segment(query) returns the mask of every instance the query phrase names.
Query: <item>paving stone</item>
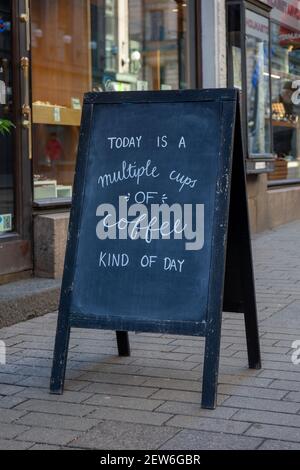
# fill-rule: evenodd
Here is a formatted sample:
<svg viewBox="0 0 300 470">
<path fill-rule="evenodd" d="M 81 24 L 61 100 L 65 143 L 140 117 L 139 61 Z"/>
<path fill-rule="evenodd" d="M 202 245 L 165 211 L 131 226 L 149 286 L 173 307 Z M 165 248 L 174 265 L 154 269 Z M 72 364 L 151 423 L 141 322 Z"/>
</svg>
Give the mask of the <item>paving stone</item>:
<svg viewBox="0 0 300 470">
<path fill-rule="evenodd" d="M 157 449 L 172 437 L 179 431 L 175 428 L 170 428 L 166 426 L 156 426 L 129 423 L 113 421 L 104 421 L 91 430 L 72 442 L 71 447 L 77 447 L 101 450 L 101 449 L 110 450 L 153 450 Z"/>
<path fill-rule="evenodd" d="M 240 410 L 234 415 L 233 419 L 243 421 L 267 424 L 272 424 L 286 426 L 293 426 L 300 429 L 300 415 L 295 415 L 283 413 L 279 413 L 266 411 L 248 410 Z"/>
<path fill-rule="evenodd" d="M 194 365 L 194 363 L 185 361 L 186 362 L 174 361 L 170 361 L 159 359 L 151 358 L 153 359 L 147 358 L 136 358 L 133 364 L 136 365 L 152 367 L 165 368 L 170 369 L 181 370 L 181 369 L 185 370 L 189 370 L 193 369 Z"/>
<path fill-rule="evenodd" d="M 281 451 L 286 450 L 300 450 L 300 444 L 299 444 L 292 442 L 285 441 L 271 440 L 267 439 L 260 445 L 259 450 L 277 450 Z"/>
<path fill-rule="evenodd" d="M 34 428 L 27 430 L 17 437 L 23 441 L 35 442 L 34 443 L 61 445 L 65 445 L 74 440 L 79 436 L 80 436 L 80 432 L 67 430 L 53 429 L 41 427 L 34 427 Z"/>
<path fill-rule="evenodd" d="M 82 390 L 85 392 L 90 392 L 103 394 L 123 396 L 140 397 L 146 398 L 153 394 L 157 389 L 149 387 L 133 386 L 113 384 L 101 383 L 91 383 Z"/>
<path fill-rule="evenodd" d="M 95 394 L 90 398 L 83 403 L 92 405 L 101 406 L 106 406 L 120 408 L 129 408 L 139 410 L 151 411 L 160 406 L 164 402 L 161 400 L 153 400 L 149 399 L 132 397 L 120 396 L 109 395 Z"/>
<path fill-rule="evenodd" d="M 55 414 L 44 413 L 40 412 L 31 412 L 18 419 L 18 424 L 21 424 L 29 426 L 35 426 L 51 428 L 58 429 L 62 429 L 80 431 L 86 431 L 96 425 L 100 420 L 83 417 L 78 417 Z"/>
<path fill-rule="evenodd" d="M 178 380 L 174 379 L 166 378 L 151 378 L 147 380 L 146 380 L 143 385 L 145 387 L 163 388 L 179 390 L 198 391 L 200 392 L 202 385 L 200 379 L 197 381 Z"/>
<path fill-rule="evenodd" d="M 32 445 L 32 443 L 30 443 L 31 447 L 28 449 L 31 450 L 45 451 L 52 450 L 60 450 L 61 448 L 61 447 L 53 445 L 41 444 L 36 444 Z"/>
<path fill-rule="evenodd" d="M 0 427 L 2 423 L 10 423 L 14 421 L 22 416 L 27 412 L 25 411 L 21 411 L 9 409 L 1 409 L 0 407 Z M 1 400 L 0 403 L 1 405 Z"/>
<path fill-rule="evenodd" d="M 0 408 L 3 409 L 8 409 L 13 408 L 17 405 L 25 401 L 26 399 L 27 398 L 16 395 L 12 395 L 14 396 L 6 396 L 0 397 Z M 1 414 L 1 410 L 0 412 Z"/>
<path fill-rule="evenodd" d="M 275 388 L 279 390 L 292 391 L 300 392 L 300 382 L 295 381 L 279 380 L 274 380 L 270 386 L 268 387 L 273 388 Z"/>
<path fill-rule="evenodd" d="M 49 390 L 50 381 L 50 377 L 40 377 L 30 376 L 32 377 L 28 377 L 20 382 L 20 386 L 25 387 L 40 387 Z M 65 386 L 65 390 L 68 390 L 79 391 L 86 387 L 89 383 L 90 382 L 73 379 L 72 380 L 66 379 Z"/>
<path fill-rule="evenodd" d="M 20 400 L 20 402 L 24 402 L 27 399 L 36 399 L 58 402 L 77 403 L 81 403 L 89 398 L 94 394 L 85 392 L 75 391 L 70 391 L 66 390 L 62 395 L 53 395 L 49 393 L 49 389 L 39 388 L 28 387 L 23 390 L 14 396 L 15 400 Z M 2 406 L 2 402 L 0 399 L 0 409 Z"/>
<path fill-rule="evenodd" d="M 299 428 L 284 426 L 273 425 L 263 424 L 252 424 L 252 426 L 247 430 L 246 435 L 265 438 L 281 440 L 286 441 L 296 442 L 300 443 L 300 430 Z"/>
<path fill-rule="evenodd" d="M 186 415 L 204 417 L 209 417 L 229 419 L 238 411 L 234 408 L 218 406 L 215 410 L 210 410 L 202 409 L 199 404 L 193 403 L 167 401 L 161 405 L 155 410 L 158 412 L 162 412 L 177 415 L 181 414 Z"/>
<path fill-rule="evenodd" d="M 22 403 L 15 408 L 21 410 L 41 412 L 48 413 L 54 413 L 69 416 L 76 416 L 80 417 L 88 414 L 96 408 L 94 406 L 79 404 L 68 403 L 52 401 L 40 400 L 34 399 L 30 399 L 27 401 Z"/>
<path fill-rule="evenodd" d="M 137 423 L 155 425 L 160 426 L 173 416 L 172 415 L 163 413 L 151 412 L 140 410 L 109 408 L 111 407 L 98 407 L 95 411 L 88 416 L 100 420 L 112 420 L 129 422 L 133 423 Z"/>
<path fill-rule="evenodd" d="M 20 383 L 26 377 L 25 375 L 15 374 L 6 374 L 0 373 L 0 384 L 5 384 L 12 385 Z M 1 392 L 1 387 L 0 389 L 0 394 Z"/>
<path fill-rule="evenodd" d="M 244 396 L 260 398 L 281 399 L 286 393 L 282 390 L 277 390 L 270 388 L 264 388 L 240 386 L 228 385 L 221 384 L 219 387 L 219 393 L 230 395 Z"/>
<path fill-rule="evenodd" d="M 253 450 L 258 448 L 263 441 L 262 439 L 233 435 L 225 434 L 217 432 L 212 432 L 183 430 L 160 447 L 161 450 L 239 450 Z"/>
<path fill-rule="evenodd" d="M 255 387 L 262 387 L 264 388 L 268 386 L 272 381 L 272 379 L 266 379 L 258 377 L 251 377 L 253 376 L 248 377 L 245 373 L 245 376 L 239 376 L 238 374 L 234 374 L 230 375 L 224 374 L 221 373 L 219 377 L 219 384 L 226 384 L 241 385 L 246 386 L 244 385 Z"/>
<path fill-rule="evenodd" d="M 163 360 L 181 361 L 187 358 L 189 354 L 178 353 L 174 352 L 164 352 L 153 350 L 149 351 L 140 349 L 139 350 L 135 349 L 135 356 L 138 358 L 155 358 Z M 98 352 L 111 355 L 116 353 L 116 349 L 112 348 L 108 349 L 107 347 L 99 348 L 99 346 L 87 346 L 83 345 L 77 346 L 72 349 L 72 351 L 77 352 Z"/>
<path fill-rule="evenodd" d="M 300 404 L 300 392 L 289 392 L 283 399 L 284 401 L 295 402 Z"/>
<path fill-rule="evenodd" d="M 296 366 L 293 367 L 297 370 L 293 371 L 289 371 L 273 370 L 264 370 L 260 373 L 259 377 L 266 377 L 271 379 L 275 379 L 291 381 L 298 381 L 300 384 L 300 370 L 299 368 L 298 370 Z"/>
<path fill-rule="evenodd" d="M 82 375 L 80 379 L 91 382 L 107 383 L 125 385 L 141 385 L 146 381 L 146 377 L 134 375 L 128 374 L 113 373 L 95 372 L 89 372 Z"/>
<path fill-rule="evenodd" d="M 25 442 L 13 440 L 5 439 L 0 439 L 0 450 L 24 450 L 29 449 L 32 445 L 32 443 Z"/>
<path fill-rule="evenodd" d="M 241 422 L 215 418 L 211 418 L 199 417 L 182 415 L 178 415 L 169 420 L 167 424 L 169 426 L 173 426 L 181 428 L 197 429 L 198 430 L 218 432 L 223 433 L 238 434 L 242 434 L 250 427 L 250 423 Z"/>
<path fill-rule="evenodd" d="M 180 370 L 163 368 L 153 367 L 144 367 L 138 369 L 137 374 L 142 376 L 151 377 L 157 377 L 174 379 L 179 380 L 194 380 L 198 381 L 202 379 L 198 371 L 192 370 L 193 371 L 187 370 Z"/>
<path fill-rule="evenodd" d="M 197 403 L 200 407 L 201 397 L 201 392 L 195 392 L 176 390 L 162 389 L 151 395 L 151 399 L 176 401 L 180 402 Z M 223 395 L 219 393 L 218 396 L 218 404 L 222 404 L 223 401 L 228 398 L 228 395 Z"/>
<path fill-rule="evenodd" d="M 0 430 L 0 440 L 3 439 L 12 439 L 19 435 L 28 429 L 28 427 L 23 426 L 16 424 L 9 424 L 1 423 Z"/>
<path fill-rule="evenodd" d="M 24 387 L 15 385 L 11 385 L 3 384 L 0 383 L 0 397 L 3 396 L 13 395 L 24 389 Z"/>
<path fill-rule="evenodd" d="M 228 406 L 231 407 L 235 407 L 243 409 L 249 409 L 267 411 L 274 411 L 280 413 L 297 413 L 300 409 L 300 403 L 287 403 L 287 401 L 256 398 L 235 396 L 231 396 L 223 402 L 224 407 Z M 287 398 L 285 396 L 284 400 Z"/>
</svg>

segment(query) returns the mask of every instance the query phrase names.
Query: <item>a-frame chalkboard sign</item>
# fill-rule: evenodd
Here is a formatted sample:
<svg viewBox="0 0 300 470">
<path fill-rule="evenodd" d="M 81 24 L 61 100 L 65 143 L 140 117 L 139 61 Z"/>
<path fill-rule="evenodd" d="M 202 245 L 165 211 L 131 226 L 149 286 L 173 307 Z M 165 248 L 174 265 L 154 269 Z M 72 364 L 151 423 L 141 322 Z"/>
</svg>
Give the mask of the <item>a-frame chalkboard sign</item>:
<svg viewBox="0 0 300 470">
<path fill-rule="evenodd" d="M 249 367 L 257 369 L 261 367 L 245 178 L 244 161 L 237 90 L 230 89 L 177 91 L 108 93 L 89 93 L 85 95 L 69 231 L 56 337 L 50 390 L 59 395 L 63 390 L 70 332 L 71 327 L 109 329 L 116 330 L 119 355 L 130 355 L 128 331 L 165 333 L 204 336 L 206 340 L 203 377 L 202 408 L 214 408 L 216 404 L 220 347 L 222 311 L 242 312 L 245 317 Z"/>
</svg>

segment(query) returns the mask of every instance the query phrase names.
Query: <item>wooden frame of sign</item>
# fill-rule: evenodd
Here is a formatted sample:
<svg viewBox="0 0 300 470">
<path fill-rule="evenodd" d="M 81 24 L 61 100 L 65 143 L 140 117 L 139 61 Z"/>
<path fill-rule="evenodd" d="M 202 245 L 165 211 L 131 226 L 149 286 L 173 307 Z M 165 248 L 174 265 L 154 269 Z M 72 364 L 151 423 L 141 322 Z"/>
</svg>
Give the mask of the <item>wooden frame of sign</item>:
<svg viewBox="0 0 300 470">
<path fill-rule="evenodd" d="M 91 93 L 85 94 L 69 231 L 59 311 L 50 388 L 51 393 L 61 394 L 63 390 L 70 333 L 72 327 L 116 330 L 119 355 L 130 355 L 128 331 L 164 333 L 205 337 L 202 401 L 202 408 L 216 407 L 220 346 L 222 311 L 244 313 L 249 367 L 259 369 L 261 364 L 247 200 L 238 93 L 235 89 L 153 92 Z M 158 216 L 158 236 L 149 224 L 144 226 L 143 217 L 132 220 L 132 214 L 148 213 L 149 208 L 160 211 L 167 208 L 174 215 L 172 232 L 170 218 L 167 232 L 163 232 Z M 122 207 L 115 211 L 118 202 L 127 210 L 128 219 L 120 216 Z M 175 229 L 175 211 L 178 217 L 179 230 Z"/>
</svg>

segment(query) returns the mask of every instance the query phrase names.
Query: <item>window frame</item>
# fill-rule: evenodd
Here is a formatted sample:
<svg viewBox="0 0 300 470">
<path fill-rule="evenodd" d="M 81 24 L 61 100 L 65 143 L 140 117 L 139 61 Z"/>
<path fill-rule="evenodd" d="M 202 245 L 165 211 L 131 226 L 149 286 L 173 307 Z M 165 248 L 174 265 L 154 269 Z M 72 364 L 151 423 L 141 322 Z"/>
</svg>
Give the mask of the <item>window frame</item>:
<svg viewBox="0 0 300 470">
<path fill-rule="evenodd" d="M 300 184 L 300 178 L 288 178 L 283 180 L 281 179 L 268 180 L 267 184 L 268 188 L 271 188 L 276 189 L 283 186 L 288 186 L 292 187 L 299 186 Z M 280 27 L 283 24 L 279 21 L 272 19 L 270 21 L 270 36 L 271 34 L 271 28 L 273 24 L 274 24 Z M 270 60 L 271 72 L 272 70 L 272 63 Z M 272 126 L 272 139 L 273 137 L 273 124 Z M 270 39 L 270 47 L 271 45 L 271 37 Z"/>
<path fill-rule="evenodd" d="M 242 123 L 242 132 L 243 142 L 246 158 L 246 168 L 248 174 L 265 173 L 273 171 L 274 167 L 273 140 L 272 123 L 272 116 L 270 112 L 270 153 L 256 154 L 251 154 L 249 150 L 248 131 L 248 101 L 247 78 L 247 63 L 246 40 L 246 11 L 249 10 L 257 14 L 266 18 L 271 26 L 270 14 L 271 8 L 267 5 L 256 0 L 226 0 L 226 27 L 227 37 L 229 34 L 229 23 L 230 7 L 235 6 L 239 7 L 239 28 L 241 56 L 241 76 L 242 82 L 241 103 L 242 111 L 241 115 Z M 227 45 L 227 83 L 229 87 L 234 87 L 234 82 L 232 62 L 231 57 L 231 46 L 228 36 Z M 272 96 L 271 79 L 271 56 L 270 52 L 271 42 L 271 32 L 269 26 L 269 85 L 270 101 Z"/>
</svg>

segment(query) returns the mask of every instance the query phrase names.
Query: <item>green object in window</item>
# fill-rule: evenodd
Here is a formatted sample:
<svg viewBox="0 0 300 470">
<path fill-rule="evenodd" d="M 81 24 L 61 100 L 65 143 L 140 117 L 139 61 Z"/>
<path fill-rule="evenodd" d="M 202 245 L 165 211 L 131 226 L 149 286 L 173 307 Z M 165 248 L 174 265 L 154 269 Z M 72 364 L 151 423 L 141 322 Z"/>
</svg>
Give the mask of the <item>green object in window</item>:
<svg viewBox="0 0 300 470">
<path fill-rule="evenodd" d="M 12 127 L 15 127 L 13 123 L 9 120 L 5 119 L 0 119 L 0 134 L 5 135 L 10 133 Z"/>
</svg>

